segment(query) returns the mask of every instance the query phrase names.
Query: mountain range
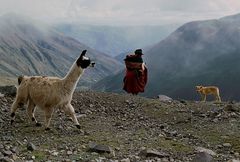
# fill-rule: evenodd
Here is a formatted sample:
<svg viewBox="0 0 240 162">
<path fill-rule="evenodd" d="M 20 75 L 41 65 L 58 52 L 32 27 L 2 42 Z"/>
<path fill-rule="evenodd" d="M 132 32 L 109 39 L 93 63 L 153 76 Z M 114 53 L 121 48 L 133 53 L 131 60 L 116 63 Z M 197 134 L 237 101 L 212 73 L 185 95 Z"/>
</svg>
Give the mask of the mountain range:
<svg viewBox="0 0 240 162">
<path fill-rule="evenodd" d="M 195 100 L 200 98 L 195 89 L 195 85 L 214 85 L 219 87 L 222 98 L 226 100 L 240 100 L 240 87 L 239 83 L 240 79 L 240 43 L 239 39 L 240 35 L 240 14 L 239 14 L 212 20 L 190 22 L 183 25 L 171 34 L 165 39 L 161 41 L 145 52 L 144 58 L 149 70 L 149 78 L 145 93 L 142 95 L 149 96 L 155 96 L 160 94 L 164 94 L 174 98 L 189 99 L 193 99 Z M 121 92 L 122 82 L 124 71 L 121 72 L 105 79 L 97 83 L 94 87 L 95 89 L 108 91 Z"/>
<path fill-rule="evenodd" d="M 96 50 L 106 53 L 114 57 L 122 53 L 135 50 L 137 48 L 145 48 L 151 46 L 155 44 L 166 37 L 180 25 L 176 24 L 157 26 L 146 25 L 144 26 L 128 26 L 126 23 L 122 26 L 109 26 L 85 25 L 77 23 L 61 23 L 54 26 L 60 32 L 64 33 L 64 34 L 74 38 Z"/>
<path fill-rule="evenodd" d="M 88 51 L 88 56 L 96 62 L 96 67 L 91 69 L 87 69 L 80 82 L 82 86 L 88 86 L 101 79 L 109 75 L 116 73 L 123 65 L 113 58 L 101 52 L 95 50 L 82 43 L 75 39 L 65 35 L 46 25 L 27 18 L 11 14 L 0 17 L 0 72 L 1 78 L 6 77 L 12 77 L 14 78 L 19 75 L 46 75 L 63 77 L 67 72 L 76 58 L 79 56 L 82 50 L 87 49 Z"/>
</svg>

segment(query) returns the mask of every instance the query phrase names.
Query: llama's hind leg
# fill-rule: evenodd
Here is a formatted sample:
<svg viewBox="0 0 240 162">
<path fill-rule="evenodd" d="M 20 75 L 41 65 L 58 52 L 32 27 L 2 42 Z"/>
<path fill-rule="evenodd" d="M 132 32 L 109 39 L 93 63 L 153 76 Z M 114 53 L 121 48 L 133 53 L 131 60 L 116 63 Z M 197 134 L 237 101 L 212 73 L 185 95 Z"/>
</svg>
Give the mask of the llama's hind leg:
<svg viewBox="0 0 240 162">
<path fill-rule="evenodd" d="M 67 104 L 64 108 L 65 113 L 69 115 L 70 115 L 70 116 L 78 129 L 80 129 L 81 128 L 76 116 L 75 113 L 73 106 L 71 104 Z"/>
<path fill-rule="evenodd" d="M 50 120 L 51 120 L 54 109 L 53 107 L 51 107 L 43 109 L 45 110 L 45 130 L 50 130 L 49 126 L 50 124 Z"/>
<path fill-rule="evenodd" d="M 37 122 L 37 121 L 34 115 L 35 110 L 35 106 L 36 106 L 32 100 L 30 98 L 29 100 L 28 107 L 27 108 L 27 112 L 29 117 L 32 121 L 36 123 L 36 126 L 41 126 L 41 123 Z"/>
<path fill-rule="evenodd" d="M 11 116 L 10 114 L 11 118 L 11 125 L 12 125 L 15 119 L 15 113 L 18 108 L 23 106 L 24 104 L 24 103 L 21 99 L 20 100 L 17 96 L 13 103 L 11 107 Z"/>
</svg>

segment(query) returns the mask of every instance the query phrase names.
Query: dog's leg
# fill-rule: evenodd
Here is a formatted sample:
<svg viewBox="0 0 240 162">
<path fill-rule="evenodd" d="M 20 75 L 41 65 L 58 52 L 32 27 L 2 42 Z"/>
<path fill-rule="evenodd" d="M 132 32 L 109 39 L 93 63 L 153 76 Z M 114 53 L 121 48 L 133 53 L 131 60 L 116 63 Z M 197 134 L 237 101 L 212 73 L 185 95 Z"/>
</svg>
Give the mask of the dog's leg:
<svg viewBox="0 0 240 162">
<path fill-rule="evenodd" d="M 219 89 L 216 89 L 215 93 L 212 94 L 215 96 L 215 100 L 219 102 L 221 102 L 220 93 L 219 94 Z"/>
<path fill-rule="evenodd" d="M 35 106 L 36 106 L 32 100 L 30 98 L 29 100 L 28 107 L 27 108 L 27 112 L 29 117 L 32 121 L 36 123 L 36 126 L 41 126 L 41 124 L 37 122 L 37 121 L 34 115 L 35 110 Z"/>
<path fill-rule="evenodd" d="M 219 94 L 216 95 L 216 100 L 219 102 L 221 102 L 221 99 Z"/>
<path fill-rule="evenodd" d="M 75 112 L 73 107 L 70 103 L 68 104 L 64 107 L 64 109 L 65 113 L 69 115 L 70 115 L 70 116 L 78 129 L 80 129 L 80 125 L 75 114 Z"/>
<path fill-rule="evenodd" d="M 206 94 L 204 94 L 203 102 L 206 102 Z"/>
<path fill-rule="evenodd" d="M 221 102 L 221 99 L 220 95 L 218 96 L 219 102 Z"/>
<path fill-rule="evenodd" d="M 218 101 L 221 102 L 221 96 L 220 98 L 219 88 L 217 92 L 218 97 Z"/>
<path fill-rule="evenodd" d="M 199 93 L 200 95 L 201 100 L 202 102 L 204 98 L 203 94 Z"/>
</svg>

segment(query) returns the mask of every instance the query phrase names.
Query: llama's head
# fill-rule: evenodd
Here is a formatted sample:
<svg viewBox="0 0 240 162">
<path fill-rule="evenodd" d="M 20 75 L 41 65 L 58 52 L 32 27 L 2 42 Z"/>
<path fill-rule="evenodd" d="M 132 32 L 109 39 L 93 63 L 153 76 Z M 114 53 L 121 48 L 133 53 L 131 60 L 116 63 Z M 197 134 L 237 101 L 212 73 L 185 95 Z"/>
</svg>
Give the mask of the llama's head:
<svg viewBox="0 0 240 162">
<path fill-rule="evenodd" d="M 76 62 L 77 66 L 83 68 L 84 69 L 88 67 L 89 66 L 94 67 L 95 63 L 90 60 L 90 58 L 85 56 L 87 51 L 88 50 L 83 50 L 80 56 L 77 60 Z"/>
</svg>

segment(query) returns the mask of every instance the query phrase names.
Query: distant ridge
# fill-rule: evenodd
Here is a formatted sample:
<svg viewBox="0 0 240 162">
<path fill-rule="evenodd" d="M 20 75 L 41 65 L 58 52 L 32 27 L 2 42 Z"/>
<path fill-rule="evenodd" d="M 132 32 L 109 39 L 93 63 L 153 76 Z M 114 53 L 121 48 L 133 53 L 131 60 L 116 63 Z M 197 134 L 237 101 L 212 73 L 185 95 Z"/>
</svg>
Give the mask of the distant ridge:
<svg viewBox="0 0 240 162">
<path fill-rule="evenodd" d="M 47 26 L 38 22 L 13 14 L 8 14 L 0 17 L 0 73 L 1 77 L 15 77 L 19 75 L 41 75 L 64 76 L 74 61 L 84 49 L 88 49 L 89 56 L 96 62 L 96 67 L 92 69 L 87 70 L 81 81 L 84 86 L 88 86 L 104 77 L 117 72 L 122 65 L 116 60 L 105 54 L 92 49 L 76 40 L 70 37 L 58 32 Z"/>
<path fill-rule="evenodd" d="M 179 25 L 175 24 L 171 25 L 167 25 L 151 26 L 146 24 L 145 26 L 127 26 L 127 24 L 122 24 L 126 26 L 106 26 L 88 25 L 84 25 L 76 23 L 72 23 L 66 24 L 58 24 L 55 28 L 59 31 L 67 35 L 77 39 L 91 47 L 98 50 L 108 54 L 114 57 L 120 54 L 128 51 L 132 51 L 136 48 L 144 48 L 155 44 L 166 37 L 169 34 L 176 29 Z"/>
</svg>

